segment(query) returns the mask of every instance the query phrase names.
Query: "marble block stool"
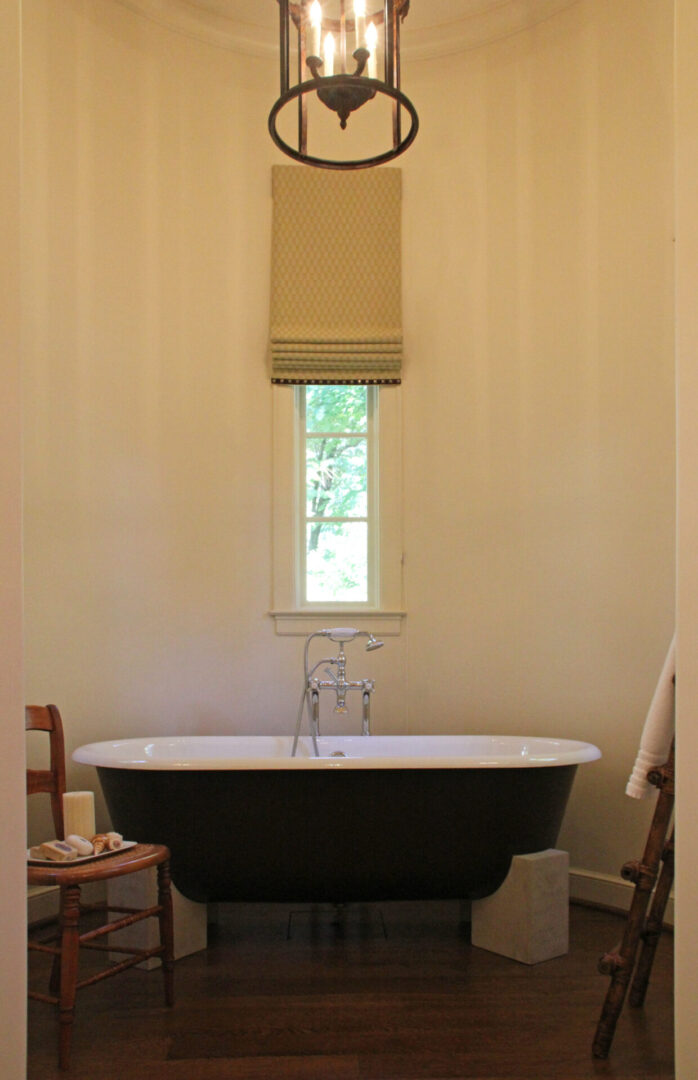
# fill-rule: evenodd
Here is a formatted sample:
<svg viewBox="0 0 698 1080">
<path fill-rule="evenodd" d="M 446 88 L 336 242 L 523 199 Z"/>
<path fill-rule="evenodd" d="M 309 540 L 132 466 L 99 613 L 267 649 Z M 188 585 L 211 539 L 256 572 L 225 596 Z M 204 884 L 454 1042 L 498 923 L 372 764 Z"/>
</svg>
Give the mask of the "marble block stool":
<svg viewBox="0 0 698 1080">
<path fill-rule="evenodd" d="M 567 852 L 555 849 L 513 857 L 509 873 L 503 884 L 494 894 L 472 903 L 472 925 L 471 940 L 473 945 L 527 964 L 535 964 L 567 953 L 569 946 L 569 857 Z"/>
<path fill-rule="evenodd" d="M 171 889 L 173 910 L 174 960 L 205 949 L 207 945 L 208 910 L 206 903 L 196 903 L 185 897 L 172 884 Z M 150 903 L 157 890 L 155 873 L 147 869 L 128 877 L 109 880 L 107 892 L 108 902 L 117 906 L 130 907 Z M 119 942 L 135 947 L 146 948 L 150 946 L 150 939 L 157 929 L 142 922 L 120 931 Z M 160 960 L 156 957 L 136 966 L 149 969 L 160 966 Z M 116 960 L 118 955 L 112 954 Z"/>
</svg>

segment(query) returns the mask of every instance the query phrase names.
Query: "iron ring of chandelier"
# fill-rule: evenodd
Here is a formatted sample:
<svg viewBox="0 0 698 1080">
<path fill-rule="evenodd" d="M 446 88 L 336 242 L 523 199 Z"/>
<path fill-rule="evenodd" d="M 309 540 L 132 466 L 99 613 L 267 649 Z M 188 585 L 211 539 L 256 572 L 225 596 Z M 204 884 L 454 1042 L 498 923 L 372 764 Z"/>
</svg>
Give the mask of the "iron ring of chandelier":
<svg viewBox="0 0 698 1080">
<path fill-rule="evenodd" d="M 361 77 L 362 88 L 373 90 L 372 97 L 378 92 L 392 98 L 397 104 L 397 108 L 404 107 L 411 119 L 411 125 L 406 135 L 389 150 L 369 158 L 342 161 L 330 160 L 313 156 L 295 149 L 283 140 L 278 132 L 276 124 L 279 113 L 288 103 L 309 93 L 318 91 L 320 81 L 325 87 L 352 92 L 356 87 L 357 80 L 355 75 L 345 74 L 324 77 L 320 80 L 314 78 L 301 83 L 284 92 L 276 101 L 269 115 L 268 125 L 271 138 L 279 149 L 297 161 L 316 167 L 338 170 L 353 170 L 372 167 L 386 163 L 404 152 L 412 143 L 417 135 L 419 124 L 418 114 L 413 104 L 400 89 L 391 86 L 379 79 Z"/>
</svg>

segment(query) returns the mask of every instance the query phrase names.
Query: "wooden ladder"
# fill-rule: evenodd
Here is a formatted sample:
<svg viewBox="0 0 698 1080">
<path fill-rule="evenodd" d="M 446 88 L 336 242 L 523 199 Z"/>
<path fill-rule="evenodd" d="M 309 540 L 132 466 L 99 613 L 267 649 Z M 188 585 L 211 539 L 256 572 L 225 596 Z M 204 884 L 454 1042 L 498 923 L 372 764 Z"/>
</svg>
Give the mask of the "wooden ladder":
<svg viewBox="0 0 698 1080">
<path fill-rule="evenodd" d="M 673 882 L 674 870 L 674 829 L 672 823 L 675 787 L 675 749 L 673 739 L 669 758 L 663 766 L 650 770 L 646 779 L 660 791 L 642 859 L 626 862 L 621 871 L 622 878 L 634 883 L 635 887 L 622 941 L 615 950 L 602 956 L 598 964 L 600 973 L 611 976 L 611 980 L 593 1041 L 592 1052 L 594 1057 L 604 1059 L 608 1056 L 619 1017 L 629 988 L 629 1005 L 640 1008 L 644 1001 L 658 941 L 662 930 L 665 910 Z M 640 946 L 640 954 L 636 964 L 637 951 Z"/>
</svg>

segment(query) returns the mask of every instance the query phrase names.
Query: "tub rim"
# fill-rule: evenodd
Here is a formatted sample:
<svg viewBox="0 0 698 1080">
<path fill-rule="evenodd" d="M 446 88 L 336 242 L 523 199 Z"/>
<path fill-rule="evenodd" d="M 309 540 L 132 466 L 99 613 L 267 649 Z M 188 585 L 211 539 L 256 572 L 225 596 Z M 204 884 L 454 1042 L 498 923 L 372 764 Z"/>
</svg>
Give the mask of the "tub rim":
<svg viewBox="0 0 698 1080">
<path fill-rule="evenodd" d="M 283 735 L 160 735 L 94 742 L 80 746 L 71 755 L 75 762 L 100 768 L 168 771 L 342 769 L 444 769 L 534 768 L 581 764 L 597 760 L 602 756 L 599 748 L 588 742 L 539 736 L 497 735 L 326 735 L 319 738 L 320 757 L 314 757 L 310 736 L 300 737 L 298 756 L 291 758 L 292 737 Z M 213 754 L 212 750 L 255 748 L 275 751 L 275 753 Z M 454 752 L 459 741 L 472 746 L 469 754 Z M 174 757 L 156 757 L 157 749 L 180 752 Z M 209 750 L 208 756 L 193 755 L 192 742 L 198 751 Z M 370 749 L 375 752 L 369 756 L 358 752 Z M 412 753 L 404 752 L 410 746 Z"/>
</svg>

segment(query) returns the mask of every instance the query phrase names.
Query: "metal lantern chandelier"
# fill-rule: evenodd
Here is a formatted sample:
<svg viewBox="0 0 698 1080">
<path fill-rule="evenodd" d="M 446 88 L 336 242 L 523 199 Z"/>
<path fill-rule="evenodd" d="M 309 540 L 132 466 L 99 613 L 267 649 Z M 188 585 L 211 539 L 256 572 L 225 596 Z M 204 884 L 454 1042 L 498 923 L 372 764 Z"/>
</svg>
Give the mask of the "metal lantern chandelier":
<svg viewBox="0 0 698 1080">
<path fill-rule="evenodd" d="M 418 118 L 415 108 L 400 88 L 400 25 L 409 11 L 409 0 L 321 0 L 279 0 L 280 94 L 269 115 L 269 131 L 276 145 L 289 156 L 311 166 L 332 169 L 361 169 L 381 164 L 396 157 L 409 147 L 417 134 Z M 392 140 L 387 150 L 351 161 L 308 154 L 308 95 L 316 95 L 320 102 L 337 115 L 341 129 L 346 129 L 351 114 L 379 95 L 392 99 Z M 295 100 L 297 104 L 297 142 L 294 147 L 280 135 L 277 124 L 281 110 Z"/>
</svg>

